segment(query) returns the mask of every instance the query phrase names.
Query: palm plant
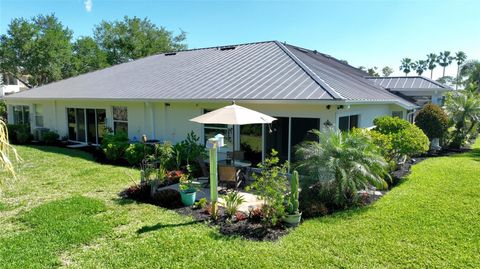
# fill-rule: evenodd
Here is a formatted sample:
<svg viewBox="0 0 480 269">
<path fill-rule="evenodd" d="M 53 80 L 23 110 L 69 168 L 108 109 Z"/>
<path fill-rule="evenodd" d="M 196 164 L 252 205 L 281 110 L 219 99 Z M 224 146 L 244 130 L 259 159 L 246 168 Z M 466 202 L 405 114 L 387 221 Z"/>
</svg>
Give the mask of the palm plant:
<svg viewBox="0 0 480 269">
<path fill-rule="evenodd" d="M 467 77 L 465 84 L 466 85 L 472 84 L 472 83 L 477 85 L 477 90 L 480 91 L 480 61 L 476 60 L 470 60 L 472 61 L 468 61 L 463 64 L 460 70 L 460 77 Z"/>
<path fill-rule="evenodd" d="M 467 58 L 466 53 L 462 51 L 457 51 L 459 52 L 456 52 L 455 58 L 457 65 L 456 85 L 456 89 L 458 89 L 458 85 L 460 81 L 459 75 L 460 73 L 460 66 L 465 62 Z"/>
<path fill-rule="evenodd" d="M 425 70 L 426 72 L 427 66 L 427 61 L 423 60 L 418 60 L 413 63 L 412 64 L 412 70 L 413 68 L 420 77 Z"/>
<path fill-rule="evenodd" d="M 431 71 L 431 80 L 433 77 L 433 71 L 436 67 L 437 59 L 437 55 L 433 53 L 431 53 L 427 55 L 427 61 L 426 59 L 427 64 L 427 68 Z"/>
<path fill-rule="evenodd" d="M 412 67 L 412 60 L 409 58 L 403 58 L 401 61 L 401 63 L 400 70 L 404 72 L 407 77 L 409 75 L 407 74 L 411 71 Z"/>
<path fill-rule="evenodd" d="M 16 176 L 12 160 L 12 157 L 18 161 L 19 157 L 14 147 L 9 144 L 7 127 L 4 121 L 0 118 L 0 173 L 6 173 L 6 174 L 14 177 Z M 4 176 L 0 176 L 0 187 L 4 183 L 3 181 L 7 178 Z"/>
<path fill-rule="evenodd" d="M 455 148 L 459 148 L 465 144 L 480 120 L 480 97 L 476 90 L 478 86 L 475 84 L 471 84 L 464 90 L 460 90 L 448 93 L 445 104 L 447 112 L 454 123 L 455 129 L 450 145 Z"/>
<path fill-rule="evenodd" d="M 376 146 L 372 144 L 368 137 L 361 132 L 342 133 L 331 129 L 325 132 L 321 132 L 317 130 L 313 130 L 310 132 L 319 138 L 315 141 L 305 141 L 298 146 L 296 153 L 299 159 L 297 167 L 306 176 L 306 180 L 312 181 L 330 186 L 335 190 L 335 202 L 340 206 L 346 206 L 352 200 L 359 189 L 365 189 L 368 185 L 373 185 L 379 188 L 386 188 L 387 184 L 384 179 L 388 174 L 388 165 L 384 158 L 380 155 Z"/>
<path fill-rule="evenodd" d="M 244 197 L 237 192 L 236 193 L 235 191 L 228 194 L 223 197 L 224 202 L 222 203 L 226 210 L 225 212 L 229 218 L 232 218 L 238 210 L 239 206 L 245 202 L 245 201 Z"/>
<path fill-rule="evenodd" d="M 441 66 L 443 67 L 443 76 L 445 76 L 445 70 L 447 66 L 451 64 L 454 58 L 455 57 L 450 56 L 451 52 L 449 51 L 443 51 L 445 52 L 440 52 L 439 56 L 437 59 L 437 63 Z"/>
</svg>

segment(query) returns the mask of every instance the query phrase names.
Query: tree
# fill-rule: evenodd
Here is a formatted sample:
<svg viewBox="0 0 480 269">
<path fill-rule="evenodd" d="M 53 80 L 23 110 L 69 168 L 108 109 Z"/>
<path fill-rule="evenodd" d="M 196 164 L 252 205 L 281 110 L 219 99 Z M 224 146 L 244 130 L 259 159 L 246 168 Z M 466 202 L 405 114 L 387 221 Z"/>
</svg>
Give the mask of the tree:
<svg viewBox="0 0 480 269">
<path fill-rule="evenodd" d="M 418 60 L 413 63 L 412 64 L 412 70 L 413 68 L 420 77 L 423 73 L 423 72 L 427 70 L 427 62 L 423 60 Z"/>
<path fill-rule="evenodd" d="M 470 60 L 472 61 L 467 61 L 461 68 L 460 73 L 460 77 L 467 77 L 463 84 L 467 86 L 471 84 L 477 85 L 477 90 L 480 91 L 480 61 L 476 60 Z"/>
<path fill-rule="evenodd" d="M 23 18 L 13 19 L 8 27 L 7 34 L 0 36 L 0 68 L 2 72 L 8 72 L 21 81 L 22 75 L 29 75 L 28 84 L 35 86 L 41 85 L 67 77 L 73 73 L 70 63 L 72 55 L 71 43 L 72 33 L 68 28 L 64 27 L 54 15 L 40 15 L 28 20 Z"/>
<path fill-rule="evenodd" d="M 466 54 L 462 51 L 457 51 L 459 52 L 456 52 L 455 58 L 457 65 L 457 70 L 456 81 L 457 81 L 455 89 L 458 89 L 458 83 L 460 80 L 459 73 L 460 75 L 460 66 L 465 62 L 467 58 Z"/>
<path fill-rule="evenodd" d="M 387 66 L 386 66 L 382 68 L 382 72 L 383 76 L 387 77 L 391 75 L 394 71 L 391 67 Z"/>
<path fill-rule="evenodd" d="M 452 138 L 449 145 L 454 148 L 459 148 L 463 146 L 472 135 L 474 130 L 480 120 L 480 98 L 477 91 L 478 85 L 472 83 L 465 88 L 467 89 L 454 91 L 447 93 L 445 104 L 446 110 L 453 122 L 455 129 Z"/>
<path fill-rule="evenodd" d="M 368 137 L 360 132 L 354 132 L 344 133 L 331 129 L 325 132 L 321 132 L 317 130 L 313 130 L 310 132 L 319 138 L 314 141 L 307 141 L 303 142 L 297 147 L 296 154 L 299 159 L 298 167 L 303 175 L 307 175 L 304 179 L 318 183 L 331 184 L 334 190 L 336 203 L 340 206 L 347 206 L 354 198 L 359 189 L 365 189 L 368 185 L 373 185 L 379 188 L 386 188 L 387 184 L 384 179 L 387 174 L 388 165 L 384 159 L 379 153 L 377 147 L 371 143 Z"/>
<path fill-rule="evenodd" d="M 426 59 L 427 64 L 427 68 L 431 71 L 431 80 L 433 77 L 433 71 L 436 67 L 437 59 L 437 55 L 433 53 L 431 53 L 427 55 L 427 61 Z"/>
<path fill-rule="evenodd" d="M 412 60 L 409 58 L 403 58 L 401 61 L 401 63 L 400 70 L 404 72 L 407 77 L 409 72 L 410 73 L 412 66 Z"/>
<path fill-rule="evenodd" d="M 104 68 L 109 66 L 107 59 L 107 54 L 103 51 L 100 48 L 93 38 L 89 37 L 82 37 L 77 39 L 73 45 L 73 59 L 76 73 L 79 74 L 85 73 Z"/>
<path fill-rule="evenodd" d="M 443 76 L 445 76 L 445 70 L 447 66 L 451 64 L 454 58 L 455 57 L 450 56 L 451 52 L 449 51 L 443 51 L 445 52 L 440 52 L 440 53 L 437 59 L 437 63 L 441 66 L 443 67 Z"/>
<path fill-rule="evenodd" d="M 451 76 L 443 76 L 445 77 L 441 77 L 435 80 L 440 83 L 451 87 L 455 84 L 456 84 L 456 79 Z"/>
<path fill-rule="evenodd" d="M 112 65 L 125 62 L 154 54 L 171 51 L 176 51 L 186 49 L 184 42 L 186 38 L 186 33 L 182 31 L 179 35 L 174 36 L 172 31 L 168 31 L 162 27 L 158 27 L 147 18 L 141 19 L 137 17 L 130 18 L 125 16 L 123 20 L 110 22 L 106 21 L 102 21 L 99 25 L 95 26 L 94 33 L 95 40 L 106 53 L 108 63 Z"/>
<path fill-rule="evenodd" d="M 368 68 L 367 71 L 367 73 L 370 75 L 368 76 L 379 77 L 379 75 L 377 71 L 378 68 L 376 67 L 371 67 L 373 68 Z"/>
</svg>

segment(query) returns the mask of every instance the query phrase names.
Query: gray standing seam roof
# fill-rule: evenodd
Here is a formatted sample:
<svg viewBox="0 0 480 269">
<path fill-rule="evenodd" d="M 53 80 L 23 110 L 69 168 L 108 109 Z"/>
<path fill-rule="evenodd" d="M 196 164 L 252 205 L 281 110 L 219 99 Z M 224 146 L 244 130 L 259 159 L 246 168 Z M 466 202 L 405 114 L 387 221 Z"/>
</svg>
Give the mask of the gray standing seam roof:
<svg viewBox="0 0 480 269">
<path fill-rule="evenodd" d="M 410 107 L 416 106 L 404 99 L 370 83 L 364 77 L 365 73 L 326 55 L 273 41 L 189 50 L 154 55 L 59 81 L 11 95 L 7 99 L 99 99 L 144 100 L 305 100 L 381 101 L 398 103 Z"/>
<path fill-rule="evenodd" d="M 409 77 L 368 77 L 366 78 L 374 83 L 374 84 L 379 85 L 387 89 L 401 89 L 405 90 L 412 89 L 412 90 L 417 89 L 434 89 L 447 90 L 451 90 L 451 88 L 438 82 L 425 77 L 419 76 L 411 76 Z"/>
</svg>

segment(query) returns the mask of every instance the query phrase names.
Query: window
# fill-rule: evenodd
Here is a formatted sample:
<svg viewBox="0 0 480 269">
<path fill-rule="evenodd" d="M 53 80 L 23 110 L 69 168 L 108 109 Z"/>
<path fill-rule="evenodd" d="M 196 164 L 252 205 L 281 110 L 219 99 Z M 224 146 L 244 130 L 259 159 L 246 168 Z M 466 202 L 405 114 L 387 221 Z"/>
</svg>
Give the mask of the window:
<svg viewBox="0 0 480 269">
<path fill-rule="evenodd" d="M 347 116 L 341 117 L 339 119 L 339 130 L 344 131 L 349 131 L 354 128 L 358 128 L 359 124 L 359 115 L 349 115 L 351 116 Z"/>
<path fill-rule="evenodd" d="M 14 123 L 17 124 L 30 124 L 29 107 L 30 106 L 15 106 L 13 107 L 14 117 Z"/>
<path fill-rule="evenodd" d="M 85 142 L 91 144 L 101 144 L 105 131 L 106 109 L 95 109 L 73 108 L 67 108 L 68 132 L 69 140 L 81 142 Z"/>
<path fill-rule="evenodd" d="M 392 111 L 392 117 L 397 117 L 401 119 L 403 119 L 403 111 Z"/>
<path fill-rule="evenodd" d="M 35 112 L 35 126 L 38 127 L 44 127 L 43 112 L 43 105 L 37 104 L 35 106 L 34 104 Z"/>
<path fill-rule="evenodd" d="M 225 146 L 226 147 L 231 150 L 233 147 L 231 134 L 229 126 L 226 124 L 205 124 L 203 125 L 204 129 L 204 141 L 205 145 L 208 139 L 213 137 L 218 134 L 222 134 L 224 136 L 224 140 Z M 210 112 L 212 111 L 204 109 L 204 114 Z"/>
<path fill-rule="evenodd" d="M 128 134 L 128 112 L 127 107 L 113 107 L 113 116 L 114 132 L 116 133 L 123 132 Z"/>
</svg>

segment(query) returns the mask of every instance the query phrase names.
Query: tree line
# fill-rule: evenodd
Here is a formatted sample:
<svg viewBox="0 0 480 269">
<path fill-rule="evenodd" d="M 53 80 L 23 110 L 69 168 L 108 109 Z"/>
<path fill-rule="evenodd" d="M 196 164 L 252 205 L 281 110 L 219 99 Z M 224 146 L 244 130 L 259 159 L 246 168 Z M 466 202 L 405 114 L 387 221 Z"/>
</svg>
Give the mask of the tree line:
<svg viewBox="0 0 480 269">
<path fill-rule="evenodd" d="M 178 34 L 156 25 L 147 18 L 130 17 L 126 16 L 121 20 L 109 21 L 102 21 L 93 28 L 93 36 L 84 36 L 74 39 L 72 30 L 62 24 L 55 15 L 39 15 L 30 19 L 20 18 L 13 19 L 8 26 L 7 33 L 0 36 L 0 73 L 10 74 L 29 87 L 35 87 L 70 77 L 155 54 L 186 49 L 186 34 L 183 30 Z"/>
</svg>

